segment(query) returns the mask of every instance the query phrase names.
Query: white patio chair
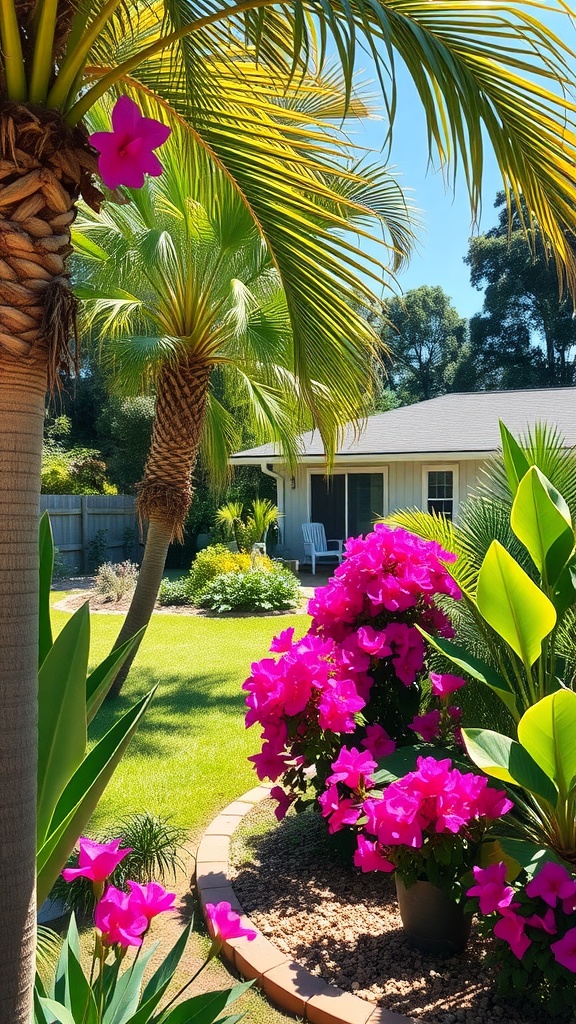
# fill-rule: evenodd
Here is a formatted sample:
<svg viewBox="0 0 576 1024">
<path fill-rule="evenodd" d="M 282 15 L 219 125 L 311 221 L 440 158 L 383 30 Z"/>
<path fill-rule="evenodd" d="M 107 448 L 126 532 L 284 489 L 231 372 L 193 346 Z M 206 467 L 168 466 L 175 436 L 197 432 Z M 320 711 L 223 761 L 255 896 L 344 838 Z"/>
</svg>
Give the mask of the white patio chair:
<svg viewBox="0 0 576 1024">
<path fill-rule="evenodd" d="M 343 554 L 343 539 L 326 539 L 325 529 L 323 523 L 303 523 L 302 527 L 304 542 L 305 561 L 310 560 L 312 569 L 312 574 L 315 575 L 316 559 L 323 558 L 336 558 L 339 564 L 342 562 Z M 336 545 L 336 548 L 329 549 L 329 544 Z"/>
</svg>

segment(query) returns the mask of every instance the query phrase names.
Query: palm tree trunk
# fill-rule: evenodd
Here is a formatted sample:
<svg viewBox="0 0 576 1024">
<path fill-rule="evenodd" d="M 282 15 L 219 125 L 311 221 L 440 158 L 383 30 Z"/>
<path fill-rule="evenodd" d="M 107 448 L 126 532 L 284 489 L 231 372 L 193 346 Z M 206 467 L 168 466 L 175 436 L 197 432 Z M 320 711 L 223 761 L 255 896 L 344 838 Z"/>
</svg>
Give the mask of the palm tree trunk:
<svg viewBox="0 0 576 1024">
<path fill-rule="evenodd" d="M 47 382 L 55 384 L 60 370 L 70 365 L 69 339 L 73 333 L 75 305 L 66 277 L 66 258 L 70 250 L 70 225 L 74 218 L 73 204 L 81 188 L 90 199 L 96 196 L 89 177 L 95 161 L 82 129 L 69 129 L 56 112 L 32 112 L 22 105 L 5 103 L 0 109 L 0 932 L 2 939 L 0 962 L 0 1024 L 29 1024 L 35 961 L 35 896 L 38 644 L 38 524 L 44 404 Z"/>
<path fill-rule="evenodd" d="M 125 621 L 114 645 L 114 650 L 148 624 L 154 608 L 163 574 L 169 545 L 174 540 L 182 541 L 184 523 L 192 498 L 192 474 L 197 458 L 204 422 L 211 364 L 183 358 L 178 363 L 164 367 L 158 380 L 153 434 L 143 479 L 138 489 L 137 507 L 140 519 L 147 519 L 149 523 L 143 560 L 136 587 Z M 115 679 L 109 696 L 118 696 L 136 654 L 134 650 Z"/>
<path fill-rule="evenodd" d="M 45 351 L 24 362 L 0 349 L 0 578 L 0 932 L 2 936 L 2 954 L 0 958 L 0 1023 L 5 1024 L 29 1024 L 31 991 L 34 969 L 35 935 L 36 775 L 38 620 L 38 525 L 40 474 L 46 378 Z"/>
</svg>

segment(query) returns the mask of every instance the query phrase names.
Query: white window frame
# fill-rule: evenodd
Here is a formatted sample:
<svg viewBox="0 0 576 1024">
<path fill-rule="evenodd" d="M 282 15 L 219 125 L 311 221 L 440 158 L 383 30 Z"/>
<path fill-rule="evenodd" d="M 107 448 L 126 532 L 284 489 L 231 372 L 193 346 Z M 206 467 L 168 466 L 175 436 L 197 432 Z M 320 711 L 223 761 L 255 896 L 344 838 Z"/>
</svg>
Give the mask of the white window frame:
<svg viewBox="0 0 576 1024">
<path fill-rule="evenodd" d="M 453 475 L 453 510 L 452 521 L 456 521 L 458 516 L 459 508 L 459 463 L 436 463 L 434 464 L 423 464 L 422 469 L 422 511 L 428 511 L 428 502 L 429 498 L 428 487 L 428 474 L 431 472 L 444 472 L 451 471 Z"/>
<path fill-rule="evenodd" d="M 383 517 L 387 516 L 389 512 L 389 466 L 385 465 L 361 465 L 349 468 L 341 465 L 334 465 L 333 475 L 373 474 L 380 474 L 383 478 Z M 307 468 L 307 521 L 311 522 L 311 476 L 326 475 L 322 471 L 324 467 L 312 467 Z M 348 536 L 348 486 L 346 480 L 345 489 L 345 540 Z"/>
</svg>

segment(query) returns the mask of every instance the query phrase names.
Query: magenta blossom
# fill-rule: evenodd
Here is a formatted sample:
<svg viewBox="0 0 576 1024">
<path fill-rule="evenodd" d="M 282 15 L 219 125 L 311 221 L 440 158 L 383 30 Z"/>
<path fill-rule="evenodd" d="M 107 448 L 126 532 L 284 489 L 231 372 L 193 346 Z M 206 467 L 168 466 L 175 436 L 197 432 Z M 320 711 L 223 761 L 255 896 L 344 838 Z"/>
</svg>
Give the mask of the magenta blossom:
<svg viewBox="0 0 576 1024">
<path fill-rule="evenodd" d="M 215 939 L 225 941 L 230 939 L 244 937 L 251 941 L 255 939 L 258 934 L 255 930 L 242 925 L 240 915 L 232 911 L 230 902 L 222 901 L 217 904 L 207 903 L 205 908 L 209 924 L 209 929 Z"/>
<path fill-rule="evenodd" d="M 288 627 L 287 629 L 281 632 L 278 636 L 273 638 L 269 650 L 273 653 L 287 653 L 292 647 L 295 628 L 293 627 Z"/>
<path fill-rule="evenodd" d="M 572 877 L 567 869 L 555 862 L 546 862 L 538 873 L 526 886 L 526 893 L 531 898 L 539 896 L 551 907 L 555 907 L 558 900 L 567 900 L 576 895 L 576 881 Z"/>
<path fill-rule="evenodd" d="M 377 760 L 384 757 L 388 756 L 394 752 L 396 748 L 396 741 L 391 738 L 383 727 L 376 723 L 366 726 L 366 737 L 361 741 L 361 745 Z"/>
<path fill-rule="evenodd" d="M 166 142 L 171 132 L 168 126 L 157 120 L 143 116 L 139 107 L 129 96 L 123 95 L 117 100 L 112 113 L 112 132 L 96 132 L 90 135 L 90 142 L 99 152 L 98 168 L 104 184 L 112 190 L 122 185 L 132 188 L 142 188 L 146 173 L 156 177 L 162 173 L 162 165 L 153 151 Z"/>
<path fill-rule="evenodd" d="M 167 892 L 159 883 L 152 881 L 144 886 L 134 881 L 128 881 L 127 884 L 130 890 L 130 906 L 135 910 L 139 910 L 149 921 L 162 912 L 174 910 L 174 902 L 177 894 Z"/>
<path fill-rule="evenodd" d="M 362 835 L 357 836 L 357 848 L 354 855 L 354 864 L 364 872 L 373 871 L 375 870 L 390 873 L 395 869 L 395 865 L 390 861 L 384 857 L 378 848 L 377 842 L 371 842 Z"/>
<path fill-rule="evenodd" d="M 513 907 L 518 906 L 517 902 L 509 908 L 504 908 L 501 912 L 504 916 L 499 920 L 494 927 L 494 934 L 499 938 L 507 942 L 515 956 L 521 960 L 531 944 L 531 940 L 525 934 L 526 919 L 519 916 L 514 913 Z"/>
<path fill-rule="evenodd" d="M 360 752 L 355 746 L 350 749 L 343 746 L 340 751 L 336 760 L 331 765 L 333 772 L 327 779 L 327 783 L 334 783 L 341 782 L 350 788 L 356 790 L 362 785 L 366 787 L 374 784 L 371 778 L 371 774 L 377 766 L 368 751 Z"/>
<path fill-rule="evenodd" d="M 534 914 L 526 919 L 528 924 L 551 935 L 557 934 L 557 930 L 554 909 L 549 906 L 543 916 L 542 915 Z"/>
<path fill-rule="evenodd" d="M 432 693 L 436 696 L 442 699 L 459 689 L 465 685 L 465 680 L 461 677 L 450 674 L 443 674 L 431 672 L 430 677 L 432 688 Z"/>
<path fill-rule="evenodd" d="M 564 936 L 556 942 L 552 943 L 550 947 L 557 962 L 573 973 L 576 973 L 576 927 L 568 930 Z"/>
<path fill-rule="evenodd" d="M 277 820 L 282 821 L 285 817 L 291 805 L 296 798 L 295 794 L 288 794 L 281 786 L 274 786 L 270 792 L 270 797 L 278 802 L 274 812 Z"/>
<path fill-rule="evenodd" d="M 416 715 L 408 727 L 422 737 L 425 742 L 429 742 L 438 737 L 440 728 L 441 714 L 440 709 L 434 709 L 423 715 Z"/>
<path fill-rule="evenodd" d="M 138 946 L 142 945 L 142 936 L 148 928 L 149 920 L 139 904 L 132 903 L 131 896 L 112 886 L 108 886 L 103 896 L 96 905 L 94 915 L 95 924 L 101 933 L 104 945 L 109 946 L 118 944 L 123 947 Z"/>
<path fill-rule="evenodd" d="M 478 896 L 481 914 L 489 914 L 497 910 L 501 910 L 511 904 L 514 894 L 512 887 L 506 885 L 506 866 L 503 861 L 496 864 L 492 864 L 485 868 L 474 866 L 473 871 L 476 884 L 467 890 L 467 896 Z"/>
<path fill-rule="evenodd" d="M 131 852 L 132 848 L 125 848 L 119 849 L 122 839 L 117 839 L 104 843 L 99 843 L 86 837 L 81 837 L 79 841 L 79 859 L 77 868 L 65 868 L 61 874 L 68 883 L 78 877 L 85 877 L 96 883 L 104 882 L 111 874 L 122 860 Z"/>
</svg>

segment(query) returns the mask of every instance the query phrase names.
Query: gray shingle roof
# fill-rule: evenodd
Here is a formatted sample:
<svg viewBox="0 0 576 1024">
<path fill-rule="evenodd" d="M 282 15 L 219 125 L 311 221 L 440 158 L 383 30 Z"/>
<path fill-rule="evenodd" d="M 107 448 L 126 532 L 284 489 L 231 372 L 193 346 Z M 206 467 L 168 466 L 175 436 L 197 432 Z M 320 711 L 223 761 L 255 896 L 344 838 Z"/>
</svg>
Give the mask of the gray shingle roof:
<svg viewBox="0 0 576 1024">
<path fill-rule="evenodd" d="M 360 437 L 355 438 L 352 426 L 346 427 L 344 438 L 336 456 L 401 455 L 461 452 L 485 453 L 495 451 L 500 443 L 498 420 L 502 419 L 514 435 L 524 434 L 528 427 L 540 421 L 555 424 L 569 445 L 576 445 L 576 388 L 547 389 L 451 394 L 370 416 Z M 279 447 L 274 444 L 266 444 L 234 454 L 231 460 L 251 458 L 255 460 L 279 457 Z M 324 450 L 319 433 L 315 431 L 301 435 L 302 457 L 324 455 Z"/>
</svg>

